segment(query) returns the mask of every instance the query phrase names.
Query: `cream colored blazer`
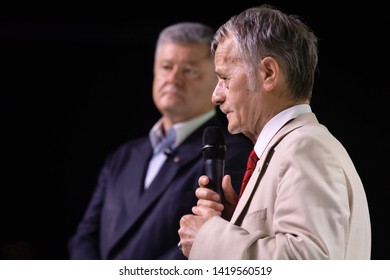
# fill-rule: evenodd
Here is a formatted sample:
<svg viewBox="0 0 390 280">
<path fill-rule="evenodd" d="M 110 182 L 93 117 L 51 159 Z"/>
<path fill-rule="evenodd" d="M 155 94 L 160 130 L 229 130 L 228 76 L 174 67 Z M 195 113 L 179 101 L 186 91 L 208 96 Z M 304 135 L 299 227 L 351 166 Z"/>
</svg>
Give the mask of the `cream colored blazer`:
<svg viewBox="0 0 390 280">
<path fill-rule="evenodd" d="M 335 137 L 318 121 L 313 113 L 306 113 L 289 122 L 273 137 L 257 164 L 256 168 L 237 206 L 230 222 L 218 217 L 212 218 L 201 227 L 194 242 L 189 259 L 342 259 L 370 259 L 371 249 L 371 230 L 369 212 L 365 191 L 360 178 L 347 152 Z"/>
</svg>

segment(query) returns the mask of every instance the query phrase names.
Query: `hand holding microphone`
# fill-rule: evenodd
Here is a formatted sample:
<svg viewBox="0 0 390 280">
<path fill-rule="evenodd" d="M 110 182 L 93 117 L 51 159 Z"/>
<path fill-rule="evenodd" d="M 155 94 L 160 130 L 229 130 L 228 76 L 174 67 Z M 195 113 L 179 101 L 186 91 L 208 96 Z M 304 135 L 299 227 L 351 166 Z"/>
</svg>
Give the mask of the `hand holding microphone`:
<svg viewBox="0 0 390 280">
<path fill-rule="evenodd" d="M 215 203 L 213 207 L 204 207 L 197 205 L 192 208 L 193 215 L 188 214 L 182 217 L 180 221 L 180 228 L 178 232 L 181 239 L 178 245 L 179 249 L 182 250 L 182 241 L 184 236 L 184 240 L 188 239 L 188 231 L 190 235 L 197 231 L 207 220 L 216 215 L 221 215 L 224 208 L 225 197 L 222 187 L 222 180 L 224 176 L 225 160 L 226 147 L 223 133 L 220 127 L 214 126 L 210 126 L 205 129 L 203 133 L 202 146 L 202 150 L 204 162 L 204 168 L 205 174 L 208 178 L 208 185 L 205 176 L 201 176 L 199 179 L 199 184 L 200 188 L 197 189 L 197 195 L 198 199 L 202 199 L 210 201 L 217 202 L 216 200 L 210 199 L 211 191 L 204 192 L 205 188 L 204 187 L 207 183 L 207 187 L 218 193 L 221 199 L 218 203 Z M 189 251 L 183 251 L 183 254 L 188 257 Z"/>
</svg>

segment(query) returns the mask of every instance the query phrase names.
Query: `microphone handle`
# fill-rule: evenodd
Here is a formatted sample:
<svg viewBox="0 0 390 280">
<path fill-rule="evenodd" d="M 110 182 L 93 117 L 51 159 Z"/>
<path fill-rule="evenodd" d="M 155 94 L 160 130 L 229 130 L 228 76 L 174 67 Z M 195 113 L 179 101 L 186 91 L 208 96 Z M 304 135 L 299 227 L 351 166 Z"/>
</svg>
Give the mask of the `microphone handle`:
<svg viewBox="0 0 390 280">
<path fill-rule="evenodd" d="M 225 163 L 225 161 L 220 159 L 207 159 L 204 161 L 205 175 L 209 177 L 210 181 L 208 185 L 208 187 L 219 193 L 219 194 L 221 198 L 220 203 L 224 203 L 224 193 L 222 189 L 222 179 L 224 175 Z"/>
</svg>

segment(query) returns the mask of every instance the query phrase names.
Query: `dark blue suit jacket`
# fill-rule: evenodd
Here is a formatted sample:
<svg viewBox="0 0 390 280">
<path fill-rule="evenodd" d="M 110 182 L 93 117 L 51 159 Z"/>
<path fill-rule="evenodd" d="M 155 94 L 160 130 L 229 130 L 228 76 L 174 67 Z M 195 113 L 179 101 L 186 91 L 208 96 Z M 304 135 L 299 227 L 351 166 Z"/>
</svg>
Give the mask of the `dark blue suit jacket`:
<svg viewBox="0 0 390 280">
<path fill-rule="evenodd" d="M 202 153 L 201 148 L 204 127 L 217 125 L 223 128 L 227 148 L 225 160 L 225 174 L 231 174 L 234 187 L 239 188 L 245 171 L 247 158 L 253 145 L 244 135 L 232 135 L 227 131 L 225 123 L 218 114 L 187 138 L 175 151 L 176 161 L 172 157 L 167 160 L 148 189 L 144 192 L 144 180 L 149 160 L 152 154 L 152 148 L 148 137 L 130 141 L 122 146 L 108 158 L 100 173 L 96 189 L 83 218 L 75 234 L 69 242 L 69 255 L 71 259 L 185 259 L 177 245 L 179 238 L 178 232 L 180 219 L 184 214 L 191 213 L 191 209 L 196 203 L 195 190 L 198 186 L 198 178 L 204 174 Z"/>
</svg>

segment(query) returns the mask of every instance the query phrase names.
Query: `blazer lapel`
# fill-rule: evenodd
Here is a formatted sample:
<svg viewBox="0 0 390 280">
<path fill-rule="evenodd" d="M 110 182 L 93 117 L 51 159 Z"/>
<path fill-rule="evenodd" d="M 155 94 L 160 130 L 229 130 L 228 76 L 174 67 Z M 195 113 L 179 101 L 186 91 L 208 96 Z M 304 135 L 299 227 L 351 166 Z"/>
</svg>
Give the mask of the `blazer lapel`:
<svg viewBox="0 0 390 280">
<path fill-rule="evenodd" d="M 168 157 L 148 189 L 141 192 L 139 186 L 143 188 L 144 170 L 142 166 L 147 164 L 136 163 L 133 162 L 129 167 L 128 171 L 132 173 L 138 172 L 138 174 L 133 182 L 133 187 L 123 185 L 125 194 L 123 202 L 125 205 L 117 219 L 112 236 L 110 247 L 112 251 L 114 247 L 120 240 L 132 227 L 137 221 L 150 207 L 154 207 L 157 201 L 169 188 L 172 181 L 180 170 L 181 167 L 201 156 L 201 134 L 188 143 L 184 143 L 176 150 L 174 152 L 172 156 Z M 143 156 L 145 159 L 145 154 L 142 149 L 133 155 L 141 159 Z M 194 152 L 195 148 L 194 146 L 199 146 L 199 152 Z M 131 183 L 133 181 L 127 181 L 127 184 Z"/>
<path fill-rule="evenodd" d="M 151 152 L 151 148 L 149 143 L 145 144 L 133 152 L 130 156 L 140 160 L 131 160 L 129 165 L 126 169 L 129 175 L 121 182 L 124 195 L 123 200 L 124 206 L 116 221 L 110 242 L 108 254 L 114 250 L 115 246 L 126 233 L 135 225 L 138 220 L 150 207 L 154 207 L 156 202 L 169 188 L 172 181 L 181 168 L 186 165 L 199 159 L 202 155 L 201 147 L 203 131 L 207 126 L 216 125 L 220 124 L 218 117 L 214 117 L 198 129 L 192 134 L 177 148 L 164 164 L 147 190 L 143 191 L 145 171 L 148 163 L 148 156 Z M 132 184 L 131 188 L 127 184 Z"/>
<path fill-rule="evenodd" d="M 267 146 L 263 153 L 260 157 L 258 161 L 255 169 L 248 183 L 244 192 L 241 197 L 235 210 L 232 217 L 231 222 L 235 224 L 241 224 L 245 216 L 253 195 L 259 185 L 262 178 L 267 169 L 268 165 L 272 158 L 274 151 L 275 146 L 289 133 L 294 130 L 302 126 L 305 121 L 311 121 L 314 115 L 310 113 L 301 116 L 291 121 L 286 123 L 275 135 L 271 140 Z"/>
<path fill-rule="evenodd" d="M 231 219 L 231 222 L 235 224 L 241 224 L 243 219 L 246 214 L 247 210 L 251 201 L 252 196 L 260 182 L 262 176 L 265 172 L 268 166 L 268 164 L 272 157 L 273 151 L 273 145 L 274 141 L 271 141 L 262 155 L 257 162 L 256 167 L 240 199 Z"/>
<path fill-rule="evenodd" d="M 140 203 L 144 182 L 144 176 L 147 166 L 148 160 L 152 152 L 152 149 L 149 143 L 143 144 L 132 149 L 129 156 L 133 158 L 133 160 L 129 160 L 122 175 L 116 180 L 115 184 L 118 184 L 118 196 L 122 196 L 120 203 L 121 203 L 119 215 L 112 217 L 115 221 L 110 235 L 111 237 L 108 241 L 109 243 L 107 247 L 109 250 L 118 241 L 132 222 L 132 220 L 135 216 L 130 213 L 136 213 L 141 204 Z"/>
</svg>

